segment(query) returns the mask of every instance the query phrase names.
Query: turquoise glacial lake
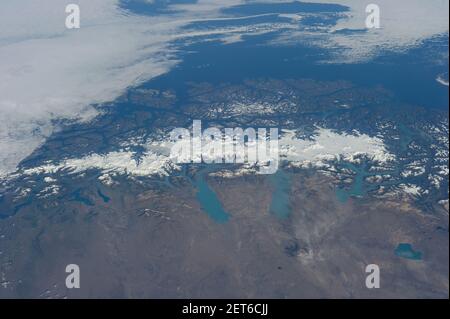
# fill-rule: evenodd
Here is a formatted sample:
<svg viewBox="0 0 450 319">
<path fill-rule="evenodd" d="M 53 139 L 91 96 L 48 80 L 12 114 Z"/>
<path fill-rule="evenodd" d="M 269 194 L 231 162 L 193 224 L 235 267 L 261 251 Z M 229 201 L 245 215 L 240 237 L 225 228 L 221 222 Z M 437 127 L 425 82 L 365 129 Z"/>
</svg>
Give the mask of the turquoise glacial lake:
<svg viewBox="0 0 450 319">
<path fill-rule="evenodd" d="M 402 258 L 413 260 L 422 260 L 422 252 L 416 251 L 413 248 L 411 244 L 405 243 L 400 243 L 395 250 L 395 255 Z"/>
<path fill-rule="evenodd" d="M 270 182 L 274 188 L 274 190 L 270 207 L 270 212 L 279 218 L 283 219 L 288 217 L 291 212 L 290 196 L 291 182 L 291 178 L 289 174 L 280 169 L 277 172 L 269 177 Z"/>
<path fill-rule="evenodd" d="M 221 203 L 216 194 L 210 187 L 206 181 L 205 175 L 210 172 L 210 170 L 204 169 L 198 173 L 194 181 L 195 187 L 197 188 L 197 192 L 196 196 L 199 201 L 202 208 L 212 219 L 218 223 L 225 223 L 230 219 L 230 214 L 225 211 Z"/>
</svg>

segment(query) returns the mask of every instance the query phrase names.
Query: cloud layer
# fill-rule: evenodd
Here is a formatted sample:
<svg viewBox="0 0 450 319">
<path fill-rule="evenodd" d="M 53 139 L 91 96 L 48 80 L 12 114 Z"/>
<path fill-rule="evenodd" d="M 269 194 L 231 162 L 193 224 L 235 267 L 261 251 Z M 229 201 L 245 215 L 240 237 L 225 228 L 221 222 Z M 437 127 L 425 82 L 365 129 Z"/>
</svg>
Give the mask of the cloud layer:
<svg viewBox="0 0 450 319">
<path fill-rule="evenodd" d="M 51 121 L 58 118 L 75 119 L 88 119 L 95 114 L 89 105 L 113 100 L 128 87 L 168 71 L 175 61 L 172 57 L 169 45 L 171 37 L 177 27 L 177 22 L 159 18 L 150 18 L 128 15 L 119 9 L 115 0 L 80 0 L 82 28 L 77 30 L 65 30 L 65 3 L 58 0 L 33 1 L 29 0 L 6 0 L 1 3 L 0 18 L 2 24 L 0 40 L 0 120 L 3 124 L 0 128 L 0 173 L 14 169 L 18 162 L 30 153 L 55 129 Z"/>
<path fill-rule="evenodd" d="M 424 40 L 440 34 L 449 34 L 449 20 L 448 16 L 449 0 L 430 0 L 426 1 L 420 0 L 342 0 L 314 0 L 315 3 L 332 3 L 347 6 L 350 10 L 335 26 L 326 31 L 329 35 L 315 44 L 334 49 L 338 48 L 342 49 L 337 56 L 339 62 L 355 62 L 369 59 L 384 51 L 393 51 L 404 50 L 420 44 Z M 380 9 L 380 15 L 381 29 L 366 30 L 366 6 L 373 3 L 378 5 Z M 285 41 L 301 41 L 304 33 L 290 33 Z M 364 32 L 350 32 L 360 30 Z"/>
<path fill-rule="evenodd" d="M 181 28 L 196 20 L 221 18 L 220 9 L 246 2 L 242 0 L 200 0 L 195 4 L 174 4 L 175 13 L 156 16 L 141 16 L 123 11 L 118 5 L 118 0 L 78 0 L 81 10 L 81 30 L 65 30 L 65 2 L 58 0 L 2 0 L 0 4 L 0 128 L 0 175 L 13 171 L 19 162 L 27 156 L 58 128 L 54 121 L 59 119 L 88 120 L 97 114 L 92 104 L 112 101 L 130 87 L 169 71 L 177 62 L 175 49 L 172 45 L 174 40 L 195 35 L 222 34 L 228 42 L 243 39 L 239 36 L 251 28 L 213 30 L 206 32 L 191 33 Z M 381 8 L 383 29 L 365 34 L 346 36 L 331 32 L 341 28 L 359 29 L 364 26 L 366 1 L 352 0 L 316 0 L 313 2 L 332 2 L 350 6 L 351 12 L 348 18 L 341 20 L 333 30 L 316 30 L 330 42 L 319 41 L 318 45 L 340 46 L 349 51 L 349 56 L 370 56 L 381 48 L 400 48 L 407 47 L 433 35 L 448 31 L 448 0 L 414 0 L 378 1 Z M 303 33 L 290 30 L 289 37 L 294 43 Z M 302 24 L 301 19 L 292 19 L 292 25 Z"/>
</svg>

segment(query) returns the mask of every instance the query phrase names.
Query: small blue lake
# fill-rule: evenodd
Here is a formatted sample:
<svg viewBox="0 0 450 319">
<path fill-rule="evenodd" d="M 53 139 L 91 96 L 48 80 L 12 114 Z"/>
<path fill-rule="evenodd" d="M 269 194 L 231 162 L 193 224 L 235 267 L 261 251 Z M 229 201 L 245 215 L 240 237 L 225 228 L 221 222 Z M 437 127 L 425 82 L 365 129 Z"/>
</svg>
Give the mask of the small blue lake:
<svg viewBox="0 0 450 319">
<path fill-rule="evenodd" d="M 110 200 L 110 198 L 109 197 L 102 193 L 100 189 L 98 189 L 97 192 L 98 194 L 102 199 L 104 203 L 108 203 Z"/>
<path fill-rule="evenodd" d="M 363 197 L 370 190 L 376 187 L 369 188 L 366 184 L 365 186 L 364 180 L 366 177 L 374 175 L 374 174 L 367 171 L 365 166 L 357 166 L 351 163 L 344 162 L 346 163 L 341 163 L 341 166 L 354 172 L 355 173 L 353 183 L 349 189 L 343 188 L 338 188 L 336 191 L 336 196 L 340 202 L 345 203 L 352 197 Z"/>
<path fill-rule="evenodd" d="M 405 243 L 400 243 L 395 250 L 395 255 L 402 258 L 413 260 L 422 260 L 422 252 L 414 250 L 411 244 Z"/>
<path fill-rule="evenodd" d="M 69 201 L 75 201 L 83 204 L 87 206 L 95 206 L 95 205 L 91 199 L 83 195 L 81 189 L 77 189 L 76 191 L 71 194 L 71 199 L 70 197 Z"/>
</svg>

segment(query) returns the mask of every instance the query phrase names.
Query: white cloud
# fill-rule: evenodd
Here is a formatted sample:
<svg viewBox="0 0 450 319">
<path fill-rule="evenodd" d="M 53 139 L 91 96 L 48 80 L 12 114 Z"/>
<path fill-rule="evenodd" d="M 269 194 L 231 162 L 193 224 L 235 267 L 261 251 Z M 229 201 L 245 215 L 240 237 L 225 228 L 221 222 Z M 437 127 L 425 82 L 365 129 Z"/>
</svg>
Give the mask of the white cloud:
<svg viewBox="0 0 450 319">
<path fill-rule="evenodd" d="M 314 0 L 315 3 L 333 3 L 348 6 L 351 10 L 346 16 L 339 20 L 336 26 L 326 30 L 327 38 L 319 40 L 316 44 L 335 49 L 340 48 L 344 49 L 344 53 L 337 62 L 355 62 L 372 58 L 384 50 L 404 50 L 419 44 L 424 40 L 436 35 L 448 33 L 449 29 L 449 19 L 448 15 L 449 5 L 449 0 L 375 0 Z M 373 3 L 380 7 L 381 29 L 371 29 L 367 32 L 348 34 L 344 34 L 334 31 L 345 30 L 366 30 L 365 22 L 367 17 L 366 6 Z M 302 32 L 288 34 L 284 41 L 300 41 L 304 35 Z"/>
<path fill-rule="evenodd" d="M 114 100 L 129 87 L 164 73 L 176 63 L 170 46 L 172 41 L 183 36 L 179 31 L 179 27 L 187 24 L 195 18 L 197 9 L 208 10 L 217 10 L 222 5 L 230 5 L 223 2 L 215 1 L 207 6 L 172 16 L 147 17 L 131 14 L 118 8 L 118 0 L 77 0 L 81 10 L 81 29 L 65 30 L 65 8 L 66 2 L 58 0 L 3 0 L 0 4 L 0 122 L 0 175 L 14 170 L 17 164 L 37 147 L 55 130 L 51 120 L 60 118 L 87 120 L 96 114 L 90 105 Z M 214 16 L 214 12 L 210 12 L 209 16 Z"/>
<path fill-rule="evenodd" d="M 81 0 L 76 2 L 80 5 L 82 28 L 75 30 L 65 30 L 65 2 L 57 0 L 34 1 L 30 0 L 3 0 L 0 6 L 1 33 L 0 39 L 0 120 L 3 124 L 0 128 L 0 173 L 13 170 L 18 162 L 35 149 L 54 129 L 51 120 L 57 118 L 90 118 L 94 113 L 89 105 L 113 100 L 129 86 L 166 72 L 175 62 L 170 55 L 169 42 L 178 25 L 176 21 L 159 18 L 150 18 L 128 15 L 118 9 L 114 0 Z"/>
</svg>

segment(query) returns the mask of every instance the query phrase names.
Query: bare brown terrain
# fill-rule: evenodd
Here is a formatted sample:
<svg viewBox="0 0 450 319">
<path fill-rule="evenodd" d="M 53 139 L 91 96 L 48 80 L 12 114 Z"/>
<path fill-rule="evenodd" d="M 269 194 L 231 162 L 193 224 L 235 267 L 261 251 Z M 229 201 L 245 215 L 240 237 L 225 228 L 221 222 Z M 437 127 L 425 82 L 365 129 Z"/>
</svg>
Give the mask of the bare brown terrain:
<svg viewBox="0 0 450 319">
<path fill-rule="evenodd" d="M 333 181 L 319 173 L 294 173 L 290 198 L 292 211 L 288 218 L 280 219 L 269 212 L 273 191 L 265 176 L 251 176 L 228 179 L 210 177 L 207 181 L 231 216 L 227 223 L 216 223 L 201 209 L 192 186 L 181 179 L 171 188 L 162 188 L 149 184 L 127 181 L 117 186 L 108 187 L 101 185 L 103 193 L 112 199 L 106 203 L 96 195 L 95 182 L 83 193 L 94 202 L 91 206 L 74 201 L 36 203 L 23 209 L 16 215 L 0 221 L 0 297 L 53 298 L 294 298 L 432 298 L 448 298 L 448 242 L 448 213 L 443 210 L 433 214 L 424 214 L 411 203 L 367 198 L 362 201 L 355 198 L 344 204 L 336 199 Z M 81 271 L 81 288 L 68 290 L 65 286 L 65 266 L 72 263 L 79 264 Z M 365 266 L 376 263 L 381 268 L 381 289 L 367 289 L 365 285 Z M 394 255 L 397 243 L 408 242 L 423 253 L 423 260 L 409 260 Z"/>
</svg>

